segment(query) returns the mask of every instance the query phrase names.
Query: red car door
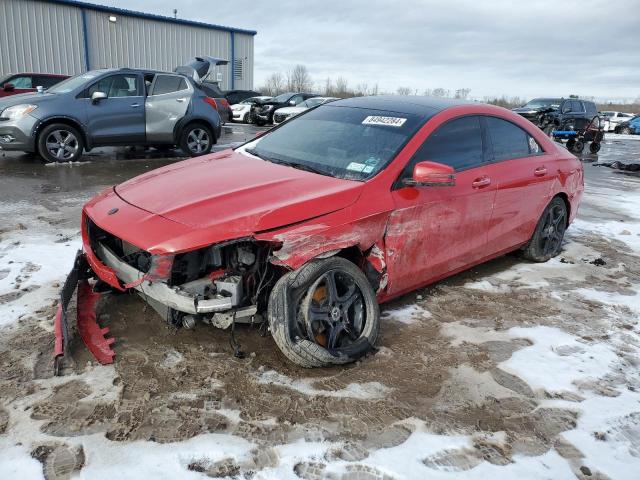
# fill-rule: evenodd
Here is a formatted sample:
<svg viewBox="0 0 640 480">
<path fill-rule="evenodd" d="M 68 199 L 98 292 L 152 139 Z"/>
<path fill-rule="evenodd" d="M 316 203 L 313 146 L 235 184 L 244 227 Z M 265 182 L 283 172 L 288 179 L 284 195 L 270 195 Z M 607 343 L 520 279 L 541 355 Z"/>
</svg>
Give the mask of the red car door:
<svg viewBox="0 0 640 480">
<path fill-rule="evenodd" d="M 529 240 L 544 209 L 549 202 L 555 177 L 553 156 L 544 152 L 534 138 L 522 128 L 507 120 L 488 116 L 483 118 L 487 138 L 490 145 L 492 162 L 487 168 L 488 173 L 497 185 L 497 192 L 488 234 L 488 246 L 491 253 L 508 251 Z"/>
<path fill-rule="evenodd" d="M 480 121 L 479 116 L 466 116 L 450 120 L 438 128 L 430 135 L 412 158 L 396 183 L 392 192 L 395 209 L 390 215 L 385 238 L 389 279 L 387 291 L 390 295 L 399 294 L 443 277 L 477 262 L 485 255 L 488 229 L 496 188 L 488 173 Z M 414 164 L 423 161 L 432 161 L 452 166 L 456 171 L 455 186 L 406 186 L 402 184 L 402 178 L 411 178 Z"/>
</svg>

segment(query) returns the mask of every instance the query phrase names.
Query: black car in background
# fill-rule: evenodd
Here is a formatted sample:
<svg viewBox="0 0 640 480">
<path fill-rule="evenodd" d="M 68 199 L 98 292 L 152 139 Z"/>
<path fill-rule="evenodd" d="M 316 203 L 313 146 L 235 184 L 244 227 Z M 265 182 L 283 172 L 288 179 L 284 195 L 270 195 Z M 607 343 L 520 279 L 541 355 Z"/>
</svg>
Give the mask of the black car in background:
<svg viewBox="0 0 640 480">
<path fill-rule="evenodd" d="M 545 99 L 535 99 L 529 102 L 524 106 L 512 110 L 526 118 L 550 135 L 553 130 L 562 130 L 566 129 L 577 130 L 584 129 L 598 114 L 596 104 L 592 101 L 575 98 L 560 99 L 552 98 Z"/>
<path fill-rule="evenodd" d="M 542 114 L 554 109 L 558 109 L 563 99 L 561 98 L 534 98 L 521 107 L 512 109 L 512 111 L 522 116 L 537 125 L 538 123 L 538 117 Z"/>
<path fill-rule="evenodd" d="M 309 98 L 320 96 L 317 94 L 305 93 L 287 92 L 274 97 L 272 100 L 256 103 L 252 106 L 251 113 L 251 118 L 254 119 L 256 124 L 261 126 L 269 123 L 273 123 L 273 116 L 275 111 L 280 108 L 291 106 L 296 106 Z"/>
<path fill-rule="evenodd" d="M 263 95 L 259 92 L 248 90 L 229 90 L 224 93 L 224 95 L 230 105 L 234 105 L 240 103 L 245 100 L 249 98 L 260 96 Z"/>
</svg>

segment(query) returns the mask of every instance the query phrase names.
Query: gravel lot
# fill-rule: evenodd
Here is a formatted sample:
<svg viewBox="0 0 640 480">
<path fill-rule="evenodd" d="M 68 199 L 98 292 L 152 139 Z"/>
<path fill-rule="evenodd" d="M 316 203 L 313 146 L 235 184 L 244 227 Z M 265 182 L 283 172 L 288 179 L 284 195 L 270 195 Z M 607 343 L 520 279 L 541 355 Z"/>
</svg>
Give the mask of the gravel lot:
<svg viewBox="0 0 640 480">
<path fill-rule="evenodd" d="M 637 479 L 640 468 L 640 324 L 640 175 L 596 165 L 613 161 L 640 162 L 640 137 L 609 135 L 599 155 L 583 155 L 587 186 L 579 217 L 568 232 L 562 255 L 545 264 L 530 264 L 511 254 L 384 305 L 378 352 L 352 366 L 308 371 L 287 363 L 271 339 L 252 327 L 239 329 L 237 337 L 248 357 L 242 360 L 232 357 L 228 332 L 214 329 L 170 330 L 137 296 L 106 297 L 99 306 L 101 324 L 109 326 L 115 339 L 116 364 L 97 366 L 77 339 L 62 377 L 52 378 L 52 323 L 56 295 L 80 243 L 78 222 L 82 203 L 104 188 L 177 159 L 150 152 L 132 152 L 121 149 L 96 149 L 82 164 L 46 166 L 31 156 L 0 153 L 0 382 L 0 478 L 185 478 L 321 479 L 528 478 Z M 227 126 L 219 149 L 251 138 L 257 129 L 246 125 Z"/>
</svg>

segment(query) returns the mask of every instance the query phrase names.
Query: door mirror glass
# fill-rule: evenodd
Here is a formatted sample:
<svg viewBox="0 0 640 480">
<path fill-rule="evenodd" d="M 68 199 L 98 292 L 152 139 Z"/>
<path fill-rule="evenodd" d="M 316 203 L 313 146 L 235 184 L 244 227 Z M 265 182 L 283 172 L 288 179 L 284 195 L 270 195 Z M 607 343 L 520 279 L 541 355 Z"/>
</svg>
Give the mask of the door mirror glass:
<svg viewBox="0 0 640 480">
<path fill-rule="evenodd" d="M 289 105 L 293 106 L 297 105 L 296 104 L 295 100 L 290 100 L 289 103 Z"/>
<path fill-rule="evenodd" d="M 4 91 L 9 92 L 11 92 L 15 90 L 15 88 L 13 84 L 11 83 L 5 83 L 3 87 Z"/>
<path fill-rule="evenodd" d="M 572 111 L 570 103 L 567 102 L 562 108 L 562 113 L 570 113 Z"/>
<path fill-rule="evenodd" d="M 440 163 L 429 161 L 423 161 L 415 164 L 411 179 L 406 179 L 404 183 L 407 185 L 416 186 L 455 186 L 455 171 L 453 167 Z"/>
<path fill-rule="evenodd" d="M 92 103 L 97 103 L 101 100 L 108 98 L 107 94 L 103 92 L 97 91 L 96 91 L 92 93 L 91 98 Z"/>
</svg>

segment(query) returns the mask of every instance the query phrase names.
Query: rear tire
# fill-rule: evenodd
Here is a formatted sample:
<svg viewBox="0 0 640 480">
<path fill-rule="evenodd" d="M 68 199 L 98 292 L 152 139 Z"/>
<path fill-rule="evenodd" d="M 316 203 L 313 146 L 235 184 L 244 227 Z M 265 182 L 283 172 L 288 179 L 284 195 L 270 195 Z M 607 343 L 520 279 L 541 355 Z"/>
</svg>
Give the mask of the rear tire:
<svg viewBox="0 0 640 480">
<path fill-rule="evenodd" d="M 45 127 L 40 133 L 37 140 L 37 149 L 40 156 L 48 163 L 61 162 L 71 162 L 78 161 L 82 155 L 84 147 L 84 143 L 81 133 L 75 128 L 66 124 L 52 124 Z"/>
<path fill-rule="evenodd" d="M 275 285 L 270 295 L 268 307 L 268 319 L 271 332 L 275 342 L 286 357 L 293 362 L 305 368 L 320 367 L 353 362 L 371 350 L 377 338 L 379 330 L 379 308 L 373 288 L 363 273 L 356 265 L 341 257 L 332 257 L 325 259 L 313 260 L 295 271 L 285 274 Z"/>
<path fill-rule="evenodd" d="M 591 143 L 589 149 L 590 147 L 590 152 L 593 154 L 595 154 L 599 152 L 601 148 L 601 144 L 599 143 Z"/>
<path fill-rule="evenodd" d="M 619 133 L 622 134 L 627 134 L 627 135 L 631 134 L 631 129 L 628 127 L 621 127 Z"/>
<path fill-rule="evenodd" d="M 192 157 L 200 156 L 210 153 L 214 143 L 214 137 L 210 128 L 203 124 L 199 123 L 194 123 L 186 126 L 182 131 L 180 139 L 180 147 L 183 151 L 185 153 Z"/>
<path fill-rule="evenodd" d="M 545 262 L 559 253 L 561 249 L 562 243 L 567 226 L 568 213 L 566 205 L 563 199 L 555 196 L 545 209 L 535 229 L 532 237 L 527 245 L 523 248 L 523 256 L 527 259 L 536 262 Z"/>
<path fill-rule="evenodd" d="M 579 140 L 576 140 L 574 144 L 572 149 L 571 149 L 574 153 L 579 154 L 583 152 L 584 148 L 585 145 L 583 141 Z"/>
</svg>

